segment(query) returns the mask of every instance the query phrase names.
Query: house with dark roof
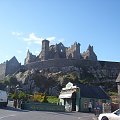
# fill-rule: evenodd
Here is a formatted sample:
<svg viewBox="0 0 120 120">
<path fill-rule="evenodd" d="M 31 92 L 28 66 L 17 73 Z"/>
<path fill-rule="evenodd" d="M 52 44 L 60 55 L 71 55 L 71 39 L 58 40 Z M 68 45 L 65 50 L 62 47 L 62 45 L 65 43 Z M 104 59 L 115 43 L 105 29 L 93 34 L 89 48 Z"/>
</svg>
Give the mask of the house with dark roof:
<svg viewBox="0 0 120 120">
<path fill-rule="evenodd" d="M 60 103 L 65 106 L 66 111 L 76 111 L 89 112 L 93 112 L 95 108 L 99 105 L 100 108 L 102 108 L 102 104 L 105 103 L 111 103 L 111 99 L 107 94 L 102 88 L 97 86 L 93 86 L 81 84 L 73 85 L 73 83 L 69 82 L 64 89 L 63 87 L 62 89 L 59 96 L 60 100 Z M 90 105 L 91 107 L 89 110 Z"/>
</svg>

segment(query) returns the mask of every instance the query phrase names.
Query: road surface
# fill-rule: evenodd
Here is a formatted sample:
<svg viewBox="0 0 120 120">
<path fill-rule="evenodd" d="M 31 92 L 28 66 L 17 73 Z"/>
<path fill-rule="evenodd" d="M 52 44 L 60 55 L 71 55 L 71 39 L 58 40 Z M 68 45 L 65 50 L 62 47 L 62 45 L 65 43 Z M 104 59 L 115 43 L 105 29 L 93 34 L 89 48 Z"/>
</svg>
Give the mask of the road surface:
<svg viewBox="0 0 120 120">
<path fill-rule="evenodd" d="M 96 120 L 95 116 L 92 114 L 87 113 L 75 112 L 54 112 L 38 111 L 30 111 L 26 110 L 16 109 L 10 106 L 6 107 L 8 108 L 0 108 L 0 120 Z"/>
</svg>

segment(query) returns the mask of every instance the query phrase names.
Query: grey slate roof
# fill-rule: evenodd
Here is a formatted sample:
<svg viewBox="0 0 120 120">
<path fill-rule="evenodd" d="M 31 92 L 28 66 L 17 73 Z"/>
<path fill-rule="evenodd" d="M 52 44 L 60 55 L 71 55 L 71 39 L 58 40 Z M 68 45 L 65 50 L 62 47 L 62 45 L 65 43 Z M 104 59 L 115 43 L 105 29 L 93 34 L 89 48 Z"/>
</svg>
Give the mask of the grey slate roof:
<svg viewBox="0 0 120 120">
<path fill-rule="evenodd" d="M 86 98 L 91 98 L 104 99 L 110 99 L 110 98 L 107 94 L 101 87 L 96 86 L 92 86 L 80 84 L 78 85 L 77 85 L 80 89 L 80 96 Z"/>
<path fill-rule="evenodd" d="M 120 82 L 120 72 L 116 80 L 116 82 Z"/>
</svg>

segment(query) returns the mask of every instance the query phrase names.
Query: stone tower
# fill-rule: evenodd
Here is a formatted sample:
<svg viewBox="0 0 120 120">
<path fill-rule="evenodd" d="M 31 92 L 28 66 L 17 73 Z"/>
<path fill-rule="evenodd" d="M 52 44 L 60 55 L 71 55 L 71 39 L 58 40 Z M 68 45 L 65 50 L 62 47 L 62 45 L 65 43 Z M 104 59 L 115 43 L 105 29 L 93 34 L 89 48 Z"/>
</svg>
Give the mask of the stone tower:
<svg viewBox="0 0 120 120">
<path fill-rule="evenodd" d="M 35 61 L 36 60 L 36 56 L 35 55 L 31 55 L 33 54 L 28 50 L 27 55 L 25 59 L 24 64 L 28 64 Z"/>
<path fill-rule="evenodd" d="M 72 45 L 71 46 L 70 48 L 67 48 L 66 53 L 66 57 L 67 59 L 71 58 L 76 59 L 80 59 L 80 44 L 76 42 Z"/>
<path fill-rule="evenodd" d="M 74 45 L 75 48 L 73 49 L 75 49 L 74 58 L 79 59 L 80 59 L 80 43 L 75 42 Z"/>
<path fill-rule="evenodd" d="M 91 60 L 96 61 L 97 61 L 97 57 L 93 49 L 93 46 L 89 45 L 87 51 L 85 53 L 84 51 L 82 55 L 83 59 Z"/>
<path fill-rule="evenodd" d="M 41 58 L 42 61 L 47 60 L 48 60 L 49 56 L 49 41 L 45 39 L 45 40 L 42 41 L 42 45 Z"/>
</svg>

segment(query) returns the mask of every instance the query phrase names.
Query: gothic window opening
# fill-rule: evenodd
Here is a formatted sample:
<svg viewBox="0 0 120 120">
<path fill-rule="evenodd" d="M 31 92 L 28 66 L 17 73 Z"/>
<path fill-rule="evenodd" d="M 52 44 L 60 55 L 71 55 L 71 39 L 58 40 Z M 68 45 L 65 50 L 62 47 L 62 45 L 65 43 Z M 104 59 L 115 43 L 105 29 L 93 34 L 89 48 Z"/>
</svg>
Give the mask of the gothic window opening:
<svg viewBox="0 0 120 120">
<path fill-rule="evenodd" d="M 59 50 L 62 52 L 63 52 L 63 49 Z"/>
</svg>

